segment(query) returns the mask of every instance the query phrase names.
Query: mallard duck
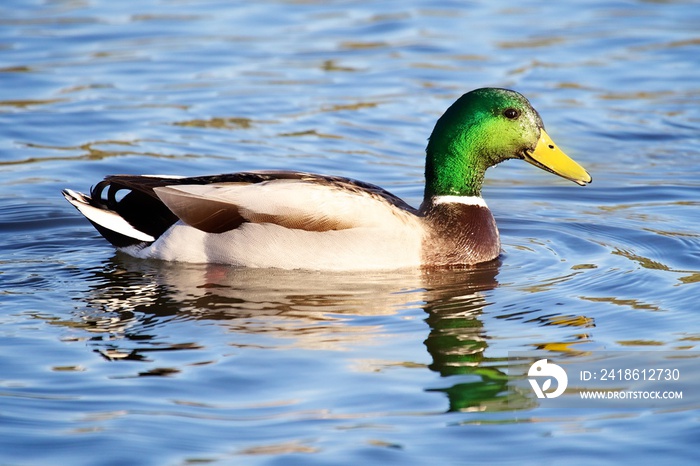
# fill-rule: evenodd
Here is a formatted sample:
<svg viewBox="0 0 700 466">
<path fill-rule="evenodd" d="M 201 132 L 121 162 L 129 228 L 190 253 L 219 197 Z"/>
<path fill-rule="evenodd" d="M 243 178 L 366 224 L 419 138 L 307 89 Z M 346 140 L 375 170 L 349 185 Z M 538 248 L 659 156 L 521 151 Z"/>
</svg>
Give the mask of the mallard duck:
<svg viewBox="0 0 700 466">
<path fill-rule="evenodd" d="M 561 151 L 546 133 L 540 116 L 524 96 L 512 90 L 482 87 L 462 95 L 437 121 L 426 148 L 425 185 L 423 203 L 416 209 L 391 193 L 375 185 L 347 178 L 292 171 L 256 171 L 197 177 L 117 175 L 107 177 L 93 188 L 89 196 L 69 189 L 63 191 L 64 197 L 85 216 L 105 238 L 120 250 L 134 257 L 201 263 L 219 263 L 250 267 L 327 270 L 389 269 L 412 267 L 424 268 L 471 265 L 496 259 L 501 251 L 499 234 L 494 217 L 481 196 L 484 174 L 488 168 L 508 159 L 521 159 L 582 186 L 593 181 L 587 171 Z"/>
</svg>

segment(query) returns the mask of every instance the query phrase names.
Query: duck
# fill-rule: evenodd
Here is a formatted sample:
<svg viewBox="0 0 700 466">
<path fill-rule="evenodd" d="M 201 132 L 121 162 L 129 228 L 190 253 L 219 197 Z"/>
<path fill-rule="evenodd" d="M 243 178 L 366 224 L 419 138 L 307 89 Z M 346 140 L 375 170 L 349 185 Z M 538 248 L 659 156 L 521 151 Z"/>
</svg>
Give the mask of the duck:
<svg viewBox="0 0 700 466">
<path fill-rule="evenodd" d="M 540 115 L 520 92 L 500 88 L 480 88 L 461 95 L 437 121 L 426 146 L 424 197 L 418 209 L 379 186 L 350 178 L 295 171 L 252 171 L 193 177 L 141 175 L 110 175 L 95 185 L 88 195 L 69 189 L 62 190 L 64 198 L 92 223 L 99 233 L 120 251 L 136 258 L 195 263 L 227 264 L 232 266 L 330 271 L 349 271 L 415 268 L 467 267 L 497 259 L 502 251 L 496 220 L 481 195 L 486 169 L 509 159 L 519 159 L 582 186 L 592 182 L 590 174 L 557 146 L 546 132 Z"/>
</svg>

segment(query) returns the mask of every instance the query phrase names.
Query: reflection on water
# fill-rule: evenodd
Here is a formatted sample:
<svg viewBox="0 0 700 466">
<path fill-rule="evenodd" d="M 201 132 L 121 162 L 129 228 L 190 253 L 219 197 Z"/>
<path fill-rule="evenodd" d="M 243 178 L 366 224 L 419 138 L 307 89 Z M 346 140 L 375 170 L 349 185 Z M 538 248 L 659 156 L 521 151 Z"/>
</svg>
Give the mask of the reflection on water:
<svg viewBox="0 0 700 466">
<path fill-rule="evenodd" d="M 377 345 L 387 330 L 382 327 L 414 310 L 420 310 L 427 325 L 424 344 L 431 360 L 427 367 L 449 381 L 452 376 L 465 376 L 470 380 L 428 390 L 442 392 L 448 397 L 450 411 L 494 411 L 532 408 L 533 402 L 520 393 L 509 391 L 505 368 L 508 358 L 485 356 L 490 340 L 499 336 L 489 334 L 480 317 L 488 304 L 484 294 L 498 287 L 499 261 L 465 269 L 426 272 L 417 270 L 355 274 L 234 268 L 218 265 L 178 264 L 139 260 L 119 255 L 103 268 L 95 269 L 86 281 L 89 285 L 70 320 L 53 320 L 52 324 L 77 328 L 96 335 L 89 338 L 89 346 L 108 360 L 149 361 L 149 353 L 164 351 L 201 350 L 207 342 L 190 340 L 165 342 L 159 332 L 175 319 L 212 321 L 232 335 L 231 345 L 333 351 L 357 350 L 358 345 Z M 585 328 L 594 326 L 591 318 L 556 314 L 535 317 L 524 323 L 551 326 Z M 571 347 L 577 342 L 542 342 L 536 349 L 575 354 Z M 181 371 L 176 366 L 141 370 L 138 375 L 172 375 Z M 374 361 L 355 361 L 360 366 L 372 367 Z M 516 314 L 503 314 L 497 318 L 514 319 Z M 390 316 L 390 321 L 371 319 L 379 316 Z M 391 364 L 416 364 L 410 361 L 398 361 Z M 576 337 L 585 340 L 588 336 L 583 332 Z"/>
<path fill-rule="evenodd" d="M 362 274 L 324 273 L 267 269 L 244 269 L 218 265 L 174 264 L 155 261 L 141 261 L 118 255 L 106 268 L 93 271 L 84 305 L 79 305 L 81 325 L 93 332 L 107 332 L 128 340 L 156 320 L 170 317 L 211 320 L 236 333 L 265 333 L 281 339 L 291 339 L 297 347 L 316 348 L 328 345 L 339 350 L 346 344 L 356 344 L 364 338 L 373 338 L 380 329 L 362 324 L 361 316 L 395 315 L 412 308 L 422 308 L 429 314 L 428 321 L 438 334 L 444 334 L 439 322 L 458 318 L 476 322 L 481 309 L 486 303 L 481 292 L 497 287 L 498 263 L 472 269 L 426 273 L 416 270 Z M 448 358 L 435 354 L 436 361 Z M 438 344 L 433 347 L 438 350 L 445 344 Z M 473 339 L 484 340 L 475 333 Z M 477 323 L 465 327 L 481 327 Z"/>
</svg>

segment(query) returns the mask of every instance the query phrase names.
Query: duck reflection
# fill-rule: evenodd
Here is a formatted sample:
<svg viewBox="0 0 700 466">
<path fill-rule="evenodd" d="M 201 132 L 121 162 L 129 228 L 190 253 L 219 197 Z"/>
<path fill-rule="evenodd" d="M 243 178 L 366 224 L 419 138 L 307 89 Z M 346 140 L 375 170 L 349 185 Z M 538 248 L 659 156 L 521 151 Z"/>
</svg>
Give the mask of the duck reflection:
<svg viewBox="0 0 700 466">
<path fill-rule="evenodd" d="M 96 334 L 91 342 L 102 356 L 109 359 L 148 360 L 149 351 L 191 350 L 200 347 L 196 342 L 180 342 L 164 344 L 157 332 L 171 319 L 203 319 L 213 321 L 234 333 L 263 335 L 291 342 L 291 346 L 315 349 L 344 349 L 372 343 L 386 331 L 379 315 L 414 314 L 418 308 L 425 312 L 429 333 L 424 343 L 432 359 L 428 368 L 454 384 L 429 390 L 445 393 L 450 401 L 450 410 L 497 410 L 514 408 L 513 393 L 509 393 L 505 371 L 508 362 L 502 358 L 490 359 L 483 354 L 489 343 L 483 324 L 479 318 L 486 304 L 483 293 L 498 286 L 497 276 L 500 264 L 496 261 L 468 269 L 422 272 L 418 270 L 353 274 L 233 268 L 228 266 L 183 264 L 143 261 L 118 256 L 91 276 L 86 306 L 81 306 L 81 327 Z M 147 371 L 139 375 L 170 375 Z M 372 316 L 369 320 L 357 317 Z"/>
<path fill-rule="evenodd" d="M 504 371 L 507 361 L 500 358 L 494 359 L 485 356 L 488 338 L 483 323 L 479 318 L 487 303 L 482 292 L 495 288 L 498 284 L 496 279 L 500 262 L 493 262 L 479 267 L 454 273 L 433 274 L 428 280 L 430 284 L 426 292 L 426 302 L 424 306 L 430 330 L 428 337 L 424 342 L 433 361 L 428 367 L 451 381 L 450 376 L 468 376 L 469 381 L 431 390 L 445 393 L 449 399 L 450 411 L 462 411 L 469 410 L 488 411 L 509 410 L 530 406 L 526 398 L 509 391 L 507 375 Z"/>
</svg>

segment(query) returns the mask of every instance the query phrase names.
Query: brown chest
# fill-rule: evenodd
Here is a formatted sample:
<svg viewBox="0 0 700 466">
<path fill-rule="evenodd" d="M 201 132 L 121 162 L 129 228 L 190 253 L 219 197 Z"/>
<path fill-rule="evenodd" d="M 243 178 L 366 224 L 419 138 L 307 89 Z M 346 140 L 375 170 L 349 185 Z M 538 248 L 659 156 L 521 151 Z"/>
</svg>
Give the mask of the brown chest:
<svg viewBox="0 0 700 466">
<path fill-rule="evenodd" d="M 428 267 L 435 267 L 461 265 L 470 265 L 495 259 L 500 253 L 500 238 L 494 217 L 487 207 L 480 205 L 473 205 L 457 203 L 446 203 L 432 206 L 426 213 L 425 217 L 428 233 L 425 237 L 423 245 L 423 263 Z"/>
</svg>

